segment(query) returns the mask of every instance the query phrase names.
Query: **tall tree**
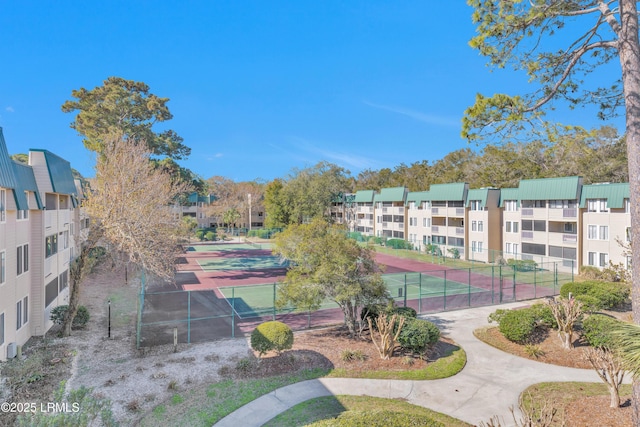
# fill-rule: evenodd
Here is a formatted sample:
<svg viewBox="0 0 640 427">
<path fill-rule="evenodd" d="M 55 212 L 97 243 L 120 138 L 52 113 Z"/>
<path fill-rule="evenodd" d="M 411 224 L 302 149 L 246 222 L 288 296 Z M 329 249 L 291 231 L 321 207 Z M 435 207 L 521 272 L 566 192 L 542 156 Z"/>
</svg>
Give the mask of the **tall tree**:
<svg viewBox="0 0 640 427">
<path fill-rule="evenodd" d="M 66 101 L 62 106 L 62 111 L 66 113 L 78 111 L 75 119 L 70 126 L 84 137 L 83 143 L 87 149 L 101 154 L 104 149 L 106 136 L 118 131 L 131 143 L 144 143 L 154 155 L 166 156 L 176 159 L 186 158 L 190 153 L 190 149 L 183 144 L 183 140 L 174 130 L 165 130 L 157 133 L 153 129 L 154 124 L 168 121 L 173 117 L 166 105 L 170 98 L 161 98 L 149 92 L 149 87 L 145 83 L 116 77 L 108 77 L 102 85 L 90 90 L 83 88 L 72 91 L 73 100 Z"/>
<path fill-rule="evenodd" d="M 388 300 L 388 292 L 379 273 L 379 269 L 374 259 L 372 250 L 361 246 L 354 240 L 348 238 L 343 226 L 329 224 L 324 218 L 316 218 L 311 223 L 291 226 L 275 237 L 273 252 L 292 262 L 284 283 L 280 286 L 279 305 L 285 305 L 289 303 L 305 309 L 317 309 L 326 298 L 333 300 L 343 311 L 346 324 L 352 337 L 356 334 L 356 322 L 361 308 L 366 304 Z"/>
<path fill-rule="evenodd" d="M 123 259 L 136 265 L 146 272 L 166 280 L 173 280 L 177 244 L 182 232 L 181 219 L 173 212 L 172 203 L 178 195 L 188 191 L 187 186 L 175 182 L 173 178 L 150 162 L 150 153 L 145 144 L 133 144 L 122 135 L 115 134 L 103 140 L 103 155 L 98 158 L 96 166 L 96 176 L 82 206 L 90 217 L 89 237 L 70 269 L 70 292 L 69 307 L 63 327 L 66 335 L 70 334 L 72 321 L 77 309 L 81 285 L 92 249 L 97 245 L 107 245 L 112 252 L 123 255 Z"/>
<path fill-rule="evenodd" d="M 593 102 L 600 107 L 600 117 L 605 118 L 623 109 L 625 113 L 628 168 L 630 183 L 632 233 L 640 236 L 640 50 L 637 1 L 633 0 L 606 1 L 600 0 L 569 1 L 564 0 L 467 0 L 474 8 L 473 21 L 477 26 L 477 34 L 471 41 L 471 45 L 489 58 L 489 64 L 498 67 L 512 66 L 517 70 L 523 70 L 528 74 L 530 84 L 537 90 L 524 96 L 513 96 L 498 94 L 488 97 L 478 94 L 475 105 L 467 109 L 463 121 L 463 136 L 473 141 L 483 137 L 512 135 L 512 131 L 518 131 L 542 118 L 546 109 L 553 108 L 553 101 L 568 102 L 571 107 Z M 634 251 L 632 258 L 633 278 L 632 296 L 634 321 L 640 324 L 640 251 Z M 602 75 L 596 75 L 595 84 L 586 84 L 583 80 L 604 65 L 618 60 L 622 78 L 607 82 L 607 87 L 602 86 Z M 635 381 L 633 395 L 635 425 L 640 425 L 640 381 Z"/>
</svg>

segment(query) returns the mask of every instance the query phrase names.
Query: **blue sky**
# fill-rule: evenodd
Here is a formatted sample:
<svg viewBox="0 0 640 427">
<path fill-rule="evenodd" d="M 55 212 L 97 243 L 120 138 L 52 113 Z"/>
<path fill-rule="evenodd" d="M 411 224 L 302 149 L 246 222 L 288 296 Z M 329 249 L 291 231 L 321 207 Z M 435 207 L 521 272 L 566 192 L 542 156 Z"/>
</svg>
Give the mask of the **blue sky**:
<svg viewBox="0 0 640 427">
<path fill-rule="evenodd" d="M 175 118 L 166 124 L 182 136 L 193 151 L 189 159 L 180 163 L 205 178 L 218 174 L 235 180 L 272 179 L 325 160 L 347 168 L 354 176 L 365 168 L 377 169 L 426 160 L 434 162 L 452 151 L 469 146 L 459 137 L 463 111 L 472 104 L 476 93 L 522 93 L 527 91 L 527 76 L 504 70 L 490 73 L 485 59 L 467 45 L 474 32 L 470 8 L 462 1 L 367 1 L 102 1 L 28 1 L 4 2 L 0 7 L 0 64 L 0 121 L 10 153 L 27 152 L 29 148 L 45 148 L 66 159 L 85 176 L 93 176 L 94 159 L 69 124 L 74 117 L 59 110 L 74 88 L 93 88 L 112 75 L 147 83 L 154 94 L 172 99 L 168 105 Z M 597 127 L 603 125 L 591 111 L 579 110 L 572 112 L 558 110 L 553 117 L 567 124 Z"/>
</svg>

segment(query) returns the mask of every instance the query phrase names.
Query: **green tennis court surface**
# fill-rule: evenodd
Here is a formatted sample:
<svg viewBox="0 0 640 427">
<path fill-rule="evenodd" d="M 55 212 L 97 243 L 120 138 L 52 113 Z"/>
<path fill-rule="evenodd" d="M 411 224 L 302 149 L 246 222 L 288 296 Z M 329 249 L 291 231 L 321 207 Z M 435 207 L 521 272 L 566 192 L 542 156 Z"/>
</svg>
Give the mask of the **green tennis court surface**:
<svg viewBox="0 0 640 427">
<path fill-rule="evenodd" d="M 250 250 L 254 250 L 258 249 L 263 250 L 271 250 L 271 243 L 238 243 L 236 244 L 215 244 L 195 245 L 187 247 L 186 250 L 188 252 L 222 252 L 229 251 Z"/>
<path fill-rule="evenodd" d="M 473 293 L 486 292 L 485 289 L 474 287 L 467 284 L 422 273 L 398 273 L 381 275 L 392 297 L 404 296 L 397 290 L 402 289 L 403 294 L 405 291 L 405 280 L 406 282 L 406 297 L 409 299 L 416 299 L 422 297 L 431 297 L 441 295 L 453 295 Z"/>
<path fill-rule="evenodd" d="M 431 298 L 441 296 L 459 295 L 473 293 L 486 292 L 486 290 L 455 281 L 418 273 L 400 273 L 381 275 L 392 298 L 406 295 L 406 299 Z M 240 318 L 258 317 L 273 314 L 275 302 L 277 298 L 278 285 L 270 284 L 263 285 L 227 287 L 217 288 Z M 328 300 L 323 302 L 320 309 L 338 308 L 337 304 Z M 276 310 L 278 314 L 294 311 L 294 306 Z M 398 289 L 402 289 L 402 294 L 399 293 Z M 405 279 L 407 283 L 405 291 Z"/>
<path fill-rule="evenodd" d="M 263 269 L 284 268 L 288 267 L 288 262 L 277 256 L 257 256 L 253 257 L 240 257 L 218 258 L 196 259 L 203 271 L 228 270 L 242 270 Z"/>
</svg>

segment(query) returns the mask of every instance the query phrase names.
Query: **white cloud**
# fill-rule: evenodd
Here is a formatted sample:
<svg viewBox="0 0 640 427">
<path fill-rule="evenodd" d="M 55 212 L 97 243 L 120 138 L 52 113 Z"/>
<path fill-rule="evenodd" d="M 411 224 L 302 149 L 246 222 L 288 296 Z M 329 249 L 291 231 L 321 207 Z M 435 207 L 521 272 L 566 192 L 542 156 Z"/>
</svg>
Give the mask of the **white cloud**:
<svg viewBox="0 0 640 427">
<path fill-rule="evenodd" d="M 331 150 L 320 147 L 308 140 L 297 137 L 292 137 L 294 145 L 300 149 L 319 156 L 322 160 L 326 160 L 347 167 L 351 167 L 359 169 L 370 168 L 374 168 L 379 162 L 371 158 L 364 156 L 342 151 Z"/>
<path fill-rule="evenodd" d="M 15 111 L 13 107 L 9 106 L 5 108 L 6 111 L 12 113 Z"/>
<path fill-rule="evenodd" d="M 460 120 L 454 117 L 442 116 L 424 113 L 402 107 L 384 105 L 372 103 L 367 101 L 363 101 L 364 104 L 375 108 L 403 115 L 425 123 L 441 126 L 460 126 Z"/>
<path fill-rule="evenodd" d="M 220 158 L 224 156 L 223 153 L 215 153 L 214 155 L 210 156 L 207 157 L 207 160 L 210 161 L 214 160 L 218 158 Z"/>
</svg>

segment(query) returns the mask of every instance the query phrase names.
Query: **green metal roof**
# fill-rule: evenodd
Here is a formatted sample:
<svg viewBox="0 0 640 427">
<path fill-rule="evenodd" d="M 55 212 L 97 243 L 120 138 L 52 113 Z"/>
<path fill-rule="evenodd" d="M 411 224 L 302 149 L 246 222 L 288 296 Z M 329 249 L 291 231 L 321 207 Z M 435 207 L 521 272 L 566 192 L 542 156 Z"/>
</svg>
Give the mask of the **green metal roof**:
<svg viewBox="0 0 640 427">
<path fill-rule="evenodd" d="M 422 202 L 430 200 L 429 197 L 429 191 L 421 191 L 419 192 L 409 192 L 407 195 L 406 200 L 406 204 L 408 204 L 415 201 L 416 205 L 420 205 Z"/>
<path fill-rule="evenodd" d="M 479 200 L 482 208 L 486 207 L 486 203 L 490 188 L 482 188 L 480 189 L 469 189 L 467 195 L 467 201 L 466 206 L 469 207 L 471 201 L 475 200 Z"/>
<path fill-rule="evenodd" d="M 407 192 L 405 187 L 394 187 L 392 188 L 384 188 L 380 190 L 380 193 L 375 195 L 374 200 L 376 202 L 404 202 L 406 197 Z"/>
<path fill-rule="evenodd" d="M 504 207 L 504 201 L 507 200 L 514 200 L 518 201 L 518 207 L 520 206 L 519 201 L 519 189 L 517 188 L 504 188 L 500 190 L 500 198 L 499 207 Z"/>
<path fill-rule="evenodd" d="M 356 192 L 354 202 L 359 203 L 372 203 L 374 198 L 375 192 L 374 190 L 361 190 Z"/>
<path fill-rule="evenodd" d="M 572 177 L 550 178 L 541 179 L 521 180 L 519 184 L 519 200 L 579 200 L 582 181 L 582 177 L 577 176 Z"/>
<path fill-rule="evenodd" d="M 429 195 L 429 200 L 436 201 L 466 201 L 468 186 L 466 183 L 449 183 L 447 184 L 434 184 L 430 186 Z"/>
<path fill-rule="evenodd" d="M 604 184 L 598 184 L 586 185 L 582 187 L 582 191 L 580 203 L 580 208 L 585 208 L 587 204 L 587 199 L 607 199 L 607 204 L 609 208 L 624 208 L 624 199 L 630 198 L 630 190 L 629 183 L 608 183 Z"/>
<path fill-rule="evenodd" d="M 69 162 L 54 154 L 45 149 L 32 149 L 29 151 L 36 151 L 41 152 L 44 154 L 50 177 L 52 186 L 54 192 L 62 194 L 76 195 L 77 191 Z"/>
<path fill-rule="evenodd" d="M 27 199 L 25 193 L 27 191 L 34 192 L 35 194 L 38 209 L 42 209 L 42 204 L 39 195 L 37 185 L 33 171 L 33 169 L 29 166 L 13 161 L 13 166 L 17 184 L 14 190 L 14 196 L 16 200 L 16 204 L 19 210 L 28 210 L 29 208 Z"/>
<path fill-rule="evenodd" d="M 14 189 L 16 186 L 16 182 L 14 170 L 12 161 L 8 153 L 2 130 L 0 126 L 0 187 L 9 188 Z"/>
</svg>

